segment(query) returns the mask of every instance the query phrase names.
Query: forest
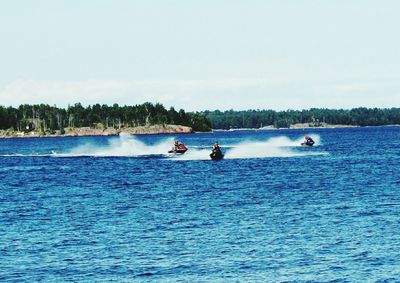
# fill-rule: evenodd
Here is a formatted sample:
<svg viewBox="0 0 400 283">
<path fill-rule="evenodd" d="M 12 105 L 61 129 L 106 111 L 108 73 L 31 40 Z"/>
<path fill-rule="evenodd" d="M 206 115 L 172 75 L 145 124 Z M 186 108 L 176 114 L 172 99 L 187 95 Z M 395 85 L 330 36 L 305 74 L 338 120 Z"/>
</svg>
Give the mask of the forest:
<svg viewBox="0 0 400 283">
<path fill-rule="evenodd" d="M 292 125 L 300 123 L 307 124 L 311 127 L 320 127 L 327 124 L 336 125 L 369 126 L 396 125 L 400 125 L 400 108 L 387 108 L 385 109 L 360 107 L 348 110 L 340 109 L 319 109 L 315 108 L 307 110 L 289 110 L 285 111 L 263 110 L 257 110 L 237 111 L 231 110 L 222 112 L 218 110 L 212 111 L 206 111 L 202 112 L 211 123 L 213 129 L 257 128 L 273 125 L 276 128 L 288 128 Z"/>
<path fill-rule="evenodd" d="M 267 126 L 272 126 L 276 128 L 288 128 L 292 125 L 300 123 L 312 127 L 321 127 L 327 124 L 336 125 L 369 126 L 400 125 L 400 108 L 366 108 L 362 107 L 347 110 L 343 109 L 320 109 L 314 108 L 307 110 L 294 110 L 278 111 L 272 110 L 220 111 L 186 112 L 181 108 L 178 112 L 172 107 L 168 110 L 160 103 L 153 104 L 148 102 L 143 104 L 131 106 L 120 106 L 116 104 L 111 106 L 96 104 L 85 107 L 79 103 L 62 108 L 45 104 L 31 105 L 24 104 L 17 108 L 0 106 L 0 130 L 10 129 L 22 132 L 39 131 L 52 133 L 56 131 L 64 132 L 64 128 L 90 127 L 94 128 L 99 127 L 120 129 L 124 127 L 132 127 L 148 125 L 159 125 L 172 124 L 192 127 L 193 131 L 205 132 L 215 129 L 260 128 Z"/>
<path fill-rule="evenodd" d="M 45 104 L 33 105 L 21 105 L 17 108 L 0 106 L 0 129 L 4 130 L 9 129 L 22 132 L 38 131 L 47 132 L 64 131 L 64 128 L 90 127 L 94 128 L 100 126 L 106 128 L 112 127 L 118 129 L 125 127 L 130 127 L 161 124 L 172 124 L 192 127 L 193 131 L 211 131 L 211 125 L 208 119 L 201 113 L 186 113 L 183 109 L 176 111 L 172 106 L 168 111 L 163 105 L 158 103 L 154 104 L 148 102 L 140 105 L 130 106 L 119 106 L 117 103 L 111 106 L 96 104 L 85 107 L 79 103 L 69 106 L 65 109 Z"/>
</svg>

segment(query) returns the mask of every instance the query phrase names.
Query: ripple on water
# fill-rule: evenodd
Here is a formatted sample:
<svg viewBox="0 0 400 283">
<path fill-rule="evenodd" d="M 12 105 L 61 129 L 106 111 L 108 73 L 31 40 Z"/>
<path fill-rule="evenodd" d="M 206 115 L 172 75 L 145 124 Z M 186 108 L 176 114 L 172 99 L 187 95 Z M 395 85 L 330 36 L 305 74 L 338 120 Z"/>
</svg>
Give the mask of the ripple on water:
<svg viewBox="0 0 400 283">
<path fill-rule="evenodd" d="M 31 156 L 33 153 L 44 154 L 72 150 L 79 145 L 80 138 L 30 141 L 21 147 L 24 141 L 3 140 L 0 174 L 0 281 L 51 282 L 145 282 L 150 281 L 173 282 L 381 282 L 398 282 L 400 277 L 400 223 L 399 158 L 400 146 L 396 141 L 400 137 L 397 128 L 372 129 L 313 130 L 320 136 L 321 144 L 311 151 L 329 153 L 324 155 L 280 156 L 267 156 L 263 158 L 237 158 L 215 162 L 207 160 L 173 160 L 165 158 L 89 157 L 71 157 Z M 282 135 L 282 131 L 226 132 L 187 135 L 180 137 L 186 144 L 201 147 L 209 140 L 218 140 L 221 144 L 234 145 L 240 141 L 259 140 L 262 146 L 269 145 L 268 138 Z M 285 131 L 286 138 L 273 140 L 295 141 L 305 134 L 301 131 Z M 95 149 L 97 144 L 103 148 L 110 138 L 100 137 L 89 139 Z M 383 134 L 392 142 L 390 146 L 378 147 L 377 143 Z M 151 137 L 151 143 L 162 142 L 166 136 Z M 289 150 L 306 154 L 308 149 L 293 147 Z M 150 142 L 149 137 L 143 137 L 143 143 Z"/>
</svg>

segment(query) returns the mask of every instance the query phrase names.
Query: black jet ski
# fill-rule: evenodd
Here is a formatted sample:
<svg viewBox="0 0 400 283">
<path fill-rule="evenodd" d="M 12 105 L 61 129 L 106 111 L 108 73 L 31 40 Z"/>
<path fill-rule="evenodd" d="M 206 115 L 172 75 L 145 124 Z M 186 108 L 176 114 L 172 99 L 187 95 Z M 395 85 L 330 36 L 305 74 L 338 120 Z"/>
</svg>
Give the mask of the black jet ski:
<svg viewBox="0 0 400 283">
<path fill-rule="evenodd" d="M 212 153 L 210 155 L 211 159 L 214 160 L 219 160 L 223 159 L 224 155 L 220 149 L 213 149 Z"/>
<path fill-rule="evenodd" d="M 314 142 L 304 142 L 300 144 L 303 146 L 313 146 L 314 144 Z"/>
<path fill-rule="evenodd" d="M 315 142 L 314 141 L 310 136 L 306 136 L 305 139 L 306 140 L 302 143 L 300 144 L 303 146 L 313 146 Z"/>
</svg>

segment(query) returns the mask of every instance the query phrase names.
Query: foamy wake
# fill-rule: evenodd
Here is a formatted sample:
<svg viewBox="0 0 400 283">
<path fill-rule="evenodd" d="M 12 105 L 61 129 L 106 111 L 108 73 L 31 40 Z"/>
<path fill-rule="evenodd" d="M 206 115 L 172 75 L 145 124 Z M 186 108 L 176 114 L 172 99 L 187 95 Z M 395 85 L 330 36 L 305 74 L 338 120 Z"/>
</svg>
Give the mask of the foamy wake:
<svg viewBox="0 0 400 283">
<path fill-rule="evenodd" d="M 209 160 L 212 147 L 210 145 L 200 146 L 193 146 L 187 144 L 189 149 L 185 154 L 179 155 L 167 154 L 172 147 L 174 141 L 173 137 L 165 139 L 154 145 L 149 145 L 128 134 L 122 134 L 116 139 L 111 139 L 107 145 L 84 144 L 66 152 L 55 152 L 48 154 L 34 155 L 36 154 L 24 155 L 17 154 L 13 155 L 2 155 L 5 156 L 40 156 L 63 157 L 135 157 L 150 156 L 169 157 L 175 160 Z M 234 144 L 226 144 L 222 145 L 222 150 L 225 155 L 225 159 L 265 158 L 272 157 L 289 157 L 328 154 L 325 152 L 319 152 L 314 149 L 308 148 L 303 150 L 295 149 L 300 146 L 303 141 L 302 137 L 296 140 L 292 140 L 284 136 L 270 138 L 265 141 L 253 141 L 249 140 Z M 316 146 L 320 145 L 320 137 L 316 135 L 312 135 Z"/>
<path fill-rule="evenodd" d="M 302 138 L 292 140 L 284 136 L 279 137 L 274 137 L 264 141 L 246 141 L 236 144 L 222 146 L 222 149 L 225 155 L 224 159 L 234 159 L 257 158 L 280 157 L 290 157 L 312 155 L 319 155 L 328 154 L 325 152 L 319 152 L 307 150 L 300 151 L 295 149 L 295 147 L 301 147 L 301 143 L 305 140 Z M 211 147 L 208 149 L 193 149 L 178 158 L 181 160 L 195 160 L 210 159 L 209 155 L 211 151 Z M 316 135 L 312 135 L 316 146 L 320 145 L 320 137 Z"/>
<path fill-rule="evenodd" d="M 166 139 L 161 142 L 157 144 L 151 145 L 147 145 L 143 142 L 140 141 L 129 134 L 121 133 L 118 139 L 114 139 L 110 140 L 109 144 L 104 146 L 100 146 L 91 144 L 87 144 L 79 146 L 64 154 L 54 154 L 60 156 L 96 156 L 100 157 L 137 156 L 158 155 L 162 155 L 167 153 L 172 148 L 173 142 L 173 138 Z"/>
</svg>

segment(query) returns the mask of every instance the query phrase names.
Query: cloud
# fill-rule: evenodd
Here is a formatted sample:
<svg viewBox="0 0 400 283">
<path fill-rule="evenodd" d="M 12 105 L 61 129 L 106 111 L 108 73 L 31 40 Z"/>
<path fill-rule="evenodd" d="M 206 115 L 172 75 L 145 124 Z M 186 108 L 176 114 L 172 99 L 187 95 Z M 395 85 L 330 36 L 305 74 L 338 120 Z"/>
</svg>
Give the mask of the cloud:
<svg viewBox="0 0 400 283">
<path fill-rule="evenodd" d="M 160 102 L 167 106 L 174 106 L 186 109 L 224 108 L 240 106 L 231 95 L 238 94 L 236 100 L 241 101 L 239 94 L 246 89 L 250 90 L 259 87 L 264 87 L 267 83 L 261 80 L 217 80 L 213 81 L 201 80 L 154 80 L 132 81 L 94 80 L 70 82 L 56 81 L 18 80 L 6 86 L 0 93 L 1 97 L 1 101 L 3 105 L 17 105 L 27 103 L 38 103 L 55 104 L 60 106 L 64 106 L 78 102 L 85 104 L 103 103 L 110 104 L 114 103 L 131 105 L 146 102 Z"/>
<path fill-rule="evenodd" d="M 398 83 L 363 83 L 353 82 L 348 84 L 304 82 L 272 81 L 265 79 L 232 79 L 230 80 L 153 80 L 131 81 L 103 80 L 71 81 L 73 82 L 59 81 L 17 80 L 9 84 L 0 92 L 1 104 L 16 106 L 23 104 L 43 103 L 65 107 L 69 104 L 80 102 L 86 105 L 98 103 L 103 104 L 109 104 L 132 105 L 147 102 L 158 102 L 167 107 L 173 106 L 178 109 L 182 108 L 189 111 L 211 109 L 275 109 L 279 110 L 292 109 L 305 109 L 313 107 L 340 108 L 348 108 L 361 106 L 372 107 L 387 107 L 400 106 L 400 88 Z"/>
</svg>

